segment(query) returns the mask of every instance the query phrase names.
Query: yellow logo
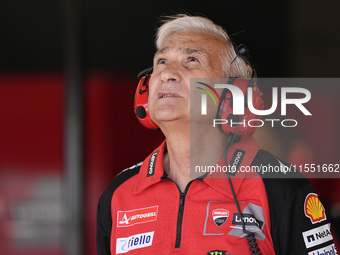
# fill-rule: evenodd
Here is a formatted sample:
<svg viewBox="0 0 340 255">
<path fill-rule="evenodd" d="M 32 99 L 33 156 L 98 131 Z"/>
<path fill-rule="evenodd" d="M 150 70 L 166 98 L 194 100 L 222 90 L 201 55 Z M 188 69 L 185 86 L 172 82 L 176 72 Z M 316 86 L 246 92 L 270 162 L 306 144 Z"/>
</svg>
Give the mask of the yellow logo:
<svg viewBox="0 0 340 255">
<path fill-rule="evenodd" d="M 312 224 L 326 220 L 326 217 L 324 208 L 318 197 L 318 195 L 314 193 L 309 193 L 306 197 L 304 207 L 304 211 L 306 216 L 311 219 Z"/>
</svg>

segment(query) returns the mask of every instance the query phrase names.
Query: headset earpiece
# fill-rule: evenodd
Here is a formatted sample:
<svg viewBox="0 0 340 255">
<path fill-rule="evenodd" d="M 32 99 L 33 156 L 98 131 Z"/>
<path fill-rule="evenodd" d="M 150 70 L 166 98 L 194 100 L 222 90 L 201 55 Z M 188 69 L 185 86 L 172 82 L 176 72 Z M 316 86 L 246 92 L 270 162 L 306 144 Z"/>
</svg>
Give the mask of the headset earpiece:
<svg viewBox="0 0 340 255">
<path fill-rule="evenodd" d="M 227 134 L 236 132 L 237 137 L 238 136 L 246 135 L 250 136 L 254 133 L 258 124 L 257 121 L 252 121 L 249 123 L 250 120 L 259 119 L 259 116 L 251 112 L 248 107 L 247 102 L 247 98 L 248 88 L 252 88 L 252 98 L 254 108 L 258 110 L 264 110 L 264 103 L 262 98 L 262 94 L 253 79 L 248 80 L 246 79 L 236 78 L 238 79 L 232 78 L 234 79 L 229 79 L 228 84 L 231 84 L 239 88 L 242 92 L 244 96 L 245 100 L 244 115 L 237 115 L 233 114 L 233 98 L 232 94 L 228 89 L 224 89 L 222 93 L 221 98 L 222 103 L 219 107 L 216 118 L 219 119 L 227 120 L 227 123 L 219 125 L 221 131 Z"/>
<path fill-rule="evenodd" d="M 145 76 L 141 78 L 139 82 L 135 93 L 134 104 L 134 111 L 137 117 L 141 124 L 147 128 L 152 129 L 159 129 L 158 125 L 153 122 L 149 114 L 148 109 L 148 92 L 149 80 L 151 76 L 152 69 L 149 68 L 145 71 L 144 72 Z"/>
</svg>

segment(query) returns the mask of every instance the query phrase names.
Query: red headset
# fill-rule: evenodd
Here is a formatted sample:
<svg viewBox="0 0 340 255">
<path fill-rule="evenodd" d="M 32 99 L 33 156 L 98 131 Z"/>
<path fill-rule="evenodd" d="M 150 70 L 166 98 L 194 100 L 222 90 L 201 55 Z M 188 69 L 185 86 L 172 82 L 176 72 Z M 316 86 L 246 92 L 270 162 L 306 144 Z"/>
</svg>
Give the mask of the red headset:
<svg viewBox="0 0 340 255">
<path fill-rule="evenodd" d="M 137 117 L 141 124 L 147 128 L 155 130 L 159 128 L 158 125 L 153 122 L 149 114 L 148 107 L 148 87 L 150 76 L 151 76 L 152 68 L 150 68 L 143 71 L 139 74 L 145 74 L 145 76 L 141 78 L 139 82 L 135 93 L 134 106 L 134 111 Z"/>
<path fill-rule="evenodd" d="M 260 117 L 251 112 L 248 107 L 247 104 L 246 96 L 248 92 L 248 88 L 252 88 L 252 93 L 253 105 L 256 110 L 264 110 L 264 104 L 261 93 L 253 79 L 230 78 L 228 83 L 237 86 L 242 92 L 245 97 L 245 108 L 244 115 L 233 115 L 233 99 L 232 94 L 228 89 L 224 89 L 221 96 L 222 105 L 220 104 L 217 112 L 216 119 L 221 119 L 229 121 L 225 124 L 220 124 L 219 127 L 221 131 L 227 134 L 236 132 L 236 135 L 240 136 L 245 135 L 251 136 L 255 132 L 257 124 L 256 119 Z M 144 127 L 151 129 L 159 129 L 158 125 L 152 121 L 148 111 L 148 85 L 152 70 L 151 68 L 144 72 L 145 76 L 141 78 L 136 89 L 134 105 L 134 110 L 137 118 Z M 248 124 L 249 120 L 254 120 L 255 120 Z M 229 125 L 233 123 L 236 125 Z"/>
</svg>

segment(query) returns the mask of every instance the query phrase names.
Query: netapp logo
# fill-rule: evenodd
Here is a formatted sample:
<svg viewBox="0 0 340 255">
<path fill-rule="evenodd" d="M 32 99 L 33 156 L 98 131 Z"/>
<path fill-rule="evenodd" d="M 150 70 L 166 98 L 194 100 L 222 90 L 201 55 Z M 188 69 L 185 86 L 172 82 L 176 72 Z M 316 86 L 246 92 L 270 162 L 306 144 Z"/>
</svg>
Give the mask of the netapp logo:
<svg viewBox="0 0 340 255">
<path fill-rule="evenodd" d="M 155 167 L 156 161 L 159 151 L 157 151 L 153 153 L 150 157 L 149 163 L 148 166 L 148 170 L 147 177 L 153 176 L 155 172 Z"/>
<path fill-rule="evenodd" d="M 307 248 L 313 247 L 320 244 L 327 242 L 333 239 L 330 229 L 330 224 L 326 224 L 322 226 L 302 233 L 303 237 L 306 247 Z"/>
<path fill-rule="evenodd" d="M 241 218 L 239 214 L 238 213 L 234 213 L 233 215 L 233 219 L 232 223 L 236 225 L 242 225 L 242 220 L 245 224 L 247 226 L 256 226 L 262 229 L 263 223 L 263 222 L 257 219 L 251 214 L 246 213 L 242 213 L 242 219 Z"/>
<path fill-rule="evenodd" d="M 120 254 L 129 252 L 131 250 L 147 247 L 152 245 L 154 233 L 154 231 L 150 232 L 144 233 L 134 235 L 129 237 L 121 238 L 117 238 L 116 243 L 116 254 Z"/>
</svg>

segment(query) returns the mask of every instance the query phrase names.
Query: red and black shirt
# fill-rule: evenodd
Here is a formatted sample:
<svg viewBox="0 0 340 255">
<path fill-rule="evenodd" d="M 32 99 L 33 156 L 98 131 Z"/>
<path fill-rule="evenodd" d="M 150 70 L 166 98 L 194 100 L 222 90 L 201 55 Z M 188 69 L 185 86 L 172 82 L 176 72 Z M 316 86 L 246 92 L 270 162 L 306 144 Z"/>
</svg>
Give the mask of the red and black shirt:
<svg viewBox="0 0 340 255">
<path fill-rule="evenodd" d="M 281 171 L 275 173 L 275 178 L 269 174 L 262 172 L 255 177 L 240 171 L 242 167 L 248 166 L 267 167 L 275 169 L 289 168 L 271 154 L 258 149 L 252 138 L 242 138 L 243 142 L 234 144 L 228 152 L 228 158 L 235 162 L 239 171 L 231 180 L 242 214 L 241 216 L 238 212 L 228 179 L 225 173 L 215 178 L 209 174 L 191 181 L 182 193 L 178 187 L 164 172 L 163 157 L 166 146 L 166 141 L 147 157 L 143 162 L 123 171 L 110 182 L 99 201 L 97 219 L 97 245 L 98 255 L 121 254 L 185 254 L 204 255 L 251 254 L 246 235 L 242 229 L 242 220 L 247 231 L 254 233 L 261 254 L 318 255 L 333 255 L 337 254 L 333 241 L 328 220 L 323 207 L 310 183 L 295 172 Z"/>
</svg>

